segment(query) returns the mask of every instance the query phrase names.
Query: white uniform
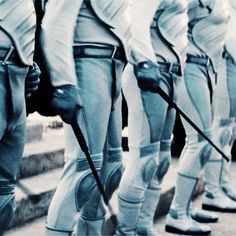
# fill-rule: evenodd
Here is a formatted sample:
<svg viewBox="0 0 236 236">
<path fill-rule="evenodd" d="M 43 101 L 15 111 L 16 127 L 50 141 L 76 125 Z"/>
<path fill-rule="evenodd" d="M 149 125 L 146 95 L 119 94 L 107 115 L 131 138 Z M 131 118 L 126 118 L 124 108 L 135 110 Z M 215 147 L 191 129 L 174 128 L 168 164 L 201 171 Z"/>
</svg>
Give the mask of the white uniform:
<svg viewBox="0 0 236 236">
<path fill-rule="evenodd" d="M 236 112 L 236 98 L 235 94 L 236 84 L 235 76 L 236 70 L 235 64 L 236 60 L 236 55 L 235 38 L 236 32 L 235 28 L 236 18 L 236 0 L 229 0 L 230 4 L 231 16 L 228 27 L 228 32 L 226 38 L 225 46 L 226 52 L 225 57 L 226 55 L 227 71 L 227 77 L 225 86 L 219 84 L 219 91 L 217 94 L 220 98 L 222 93 L 221 91 L 221 87 L 226 87 L 227 85 L 228 90 L 224 93 L 227 97 L 227 101 L 223 99 L 223 103 L 219 104 L 219 109 L 227 107 L 228 111 L 226 114 L 228 114 L 229 119 L 234 121 L 233 125 L 232 135 L 228 144 L 226 144 L 226 151 L 229 157 L 231 155 L 228 150 L 232 148 L 233 141 L 236 137 L 236 126 L 235 122 Z M 236 202 L 236 191 L 231 188 L 230 181 L 230 171 L 231 161 L 227 163 L 224 161 L 222 174 L 221 177 L 221 186 L 224 192 L 232 199 Z M 228 105 L 226 107 L 224 102 L 227 102 Z M 215 113 L 217 114 L 217 109 Z M 226 112 L 221 112 L 224 113 Z"/>
<path fill-rule="evenodd" d="M 236 107 L 235 109 L 236 96 L 234 95 L 236 87 L 235 75 L 236 69 L 235 65 L 236 51 L 234 43 L 235 37 L 235 29 L 234 25 L 236 22 L 236 16 L 235 1 L 229 1 L 229 4 L 231 15 L 228 26 L 228 29 L 225 42 L 225 49 L 219 70 L 216 91 L 215 108 L 213 124 L 214 132 L 213 137 L 215 142 L 226 154 L 229 158 L 231 155 L 230 151 L 232 143 L 235 138 L 235 117 Z M 208 209 L 227 212 L 236 212 L 236 192 L 232 188 L 230 184 L 230 168 L 231 160 L 229 163 L 222 159 L 221 155 L 214 150 L 212 151 L 211 157 L 205 168 L 206 185 L 203 206 Z"/>
<path fill-rule="evenodd" d="M 181 94 L 180 92 L 178 103 L 180 107 L 199 128 L 207 135 L 211 138 L 212 116 L 212 105 L 214 98 L 214 92 L 216 81 L 216 73 L 220 62 L 223 49 L 224 40 L 227 28 L 227 22 L 229 17 L 229 13 L 226 6 L 225 1 L 215 0 L 189 0 L 188 10 L 189 22 L 189 26 L 188 33 L 189 43 L 187 51 L 187 62 L 185 67 L 184 80 L 180 81 Z M 183 120 L 183 124 L 186 132 L 187 141 L 181 154 L 177 178 L 175 194 L 167 219 L 166 230 L 172 232 L 186 234 L 209 234 L 211 230 L 208 226 L 202 225 L 191 219 L 190 204 L 192 194 L 198 181 L 200 171 L 204 166 L 209 158 L 211 151 L 211 147 L 187 122 Z"/>
<path fill-rule="evenodd" d="M 122 172 L 121 121 L 121 77 L 126 61 L 131 59 L 131 26 L 128 0 L 115 1 L 111 0 L 49 0 L 46 6 L 46 12 L 42 24 L 42 45 L 49 68 L 51 82 L 55 87 L 67 84 L 78 85 L 80 98 L 83 105 L 78 114 L 78 122 L 87 141 L 92 159 L 103 183 L 108 199 L 119 184 Z M 102 226 L 105 218 L 105 213 L 104 205 L 85 156 L 81 150 L 70 126 L 65 125 L 65 154 L 66 160 L 61 179 L 49 208 L 47 220 L 47 235 L 69 235 L 73 232 L 80 235 L 101 235 Z"/>
<path fill-rule="evenodd" d="M 118 190 L 119 202 L 118 222 L 117 235 L 156 235 L 153 225 L 153 218 L 160 195 L 161 187 L 160 185 L 168 169 L 171 160 L 170 147 L 171 142 L 170 139 L 175 118 L 175 111 L 157 94 L 140 90 L 133 72 L 132 66 L 128 65 L 124 71 L 123 80 L 123 91 L 128 105 L 129 115 L 128 119 L 129 139 L 129 159 Z M 160 87 L 175 100 L 177 96 L 177 86 L 181 76 L 186 54 L 185 53 L 187 45 L 187 25 L 188 21 L 187 12 L 187 1 L 170 0 L 166 1 L 155 1 L 137 0 L 130 6 L 133 13 L 133 44 L 135 59 L 136 61 L 151 60 L 157 63 L 161 76 Z M 143 48 L 148 48 L 144 52 Z"/>
<path fill-rule="evenodd" d="M 25 80 L 29 71 L 29 67 L 33 65 L 33 60 L 36 24 L 36 17 L 33 2 L 32 0 L 9 0 L 7 1 L 0 1 L 0 92 L 0 177 L 0 235 L 3 235 L 10 223 L 14 213 L 15 204 L 14 201 L 15 198 L 14 191 L 16 181 L 16 177 L 23 153 L 25 141 L 26 109 L 25 108 Z"/>
</svg>

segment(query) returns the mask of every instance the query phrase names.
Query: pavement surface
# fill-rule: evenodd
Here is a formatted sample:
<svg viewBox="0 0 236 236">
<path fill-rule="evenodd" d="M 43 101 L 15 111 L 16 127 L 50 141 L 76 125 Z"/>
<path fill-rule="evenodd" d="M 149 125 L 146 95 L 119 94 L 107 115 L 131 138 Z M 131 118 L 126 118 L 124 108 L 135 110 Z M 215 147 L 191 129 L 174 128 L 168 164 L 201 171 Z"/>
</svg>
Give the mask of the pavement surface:
<svg viewBox="0 0 236 236">
<path fill-rule="evenodd" d="M 209 225 L 211 226 L 212 230 L 211 236 L 235 236 L 236 234 L 236 214 L 222 213 L 218 213 L 219 219 L 218 223 L 210 224 Z M 6 236 L 44 236 L 44 233 L 46 217 L 43 217 L 25 225 L 25 226 L 19 228 L 15 228 L 6 233 Z M 155 227 L 158 233 L 158 236 L 174 236 L 177 234 L 172 234 L 165 232 L 165 216 L 160 218 L 155 222 Z M 196 205 L 200 206 L 201 202 L 199 198 L 196 202 L 197 203 Z"/>
<path fill-rule="evenodd" d="M 219 219 L 218 223 L 210 224 L 212 231 L 211 236 L 236 236 L 236 214 L 230 213 L 218 213 Z M 7 236 L 43 236 L 44 234 L 45 225 L 46 217 L 42 217 L 31 222 L 21 227 L 12 229 L 5 234 Z M 175 177 L 177 164 L 177 159 L 173 159 L 170 170 L 167 175 L 163 184 L 163 190 L 165 190 L 169 187 L 174 185 L 175 181 Z M 158 218 L 155 222 L 155 227 L 158 233 L 158 236 L 173 236 L 177 234 L 166 233 L 164 228 L 165 228 L 165 216 Z M 231 170 L 231 175 L 232 185 L 236 190 L 236 162 L 233 162 Z M 200 208 L 201 206 L 201 196 L 196 199 L 194 205 Z M 117 210 L 117 206 L 116 197 L 114 197 L 112 201 L 112 206 L 114 206 L 114 209 Z M 124 155 L 127 156 L 127 153 Z"/>
</svg>

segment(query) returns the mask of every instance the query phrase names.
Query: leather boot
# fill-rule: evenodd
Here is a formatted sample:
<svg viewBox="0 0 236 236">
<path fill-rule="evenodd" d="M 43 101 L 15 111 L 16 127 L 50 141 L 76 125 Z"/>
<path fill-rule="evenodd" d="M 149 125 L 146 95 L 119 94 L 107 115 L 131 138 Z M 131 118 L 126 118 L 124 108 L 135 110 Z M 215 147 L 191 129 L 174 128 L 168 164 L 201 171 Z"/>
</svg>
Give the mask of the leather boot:
<svg viewBox="0 0 236 236">
<path fill-rule="evenodd" d="M 165 228 L 167 232 L 189 235 L 208 235 L 211 231 L 210 227 L 199 223 L 192 219 L 190 215 L 189 209 L 189 205 L 192 197 L 193 192 L 198 182 L 198 178 L 187 176 L 178 173 L 177 178 L 177 182 L 175 192 L 175 196 L 173 200 L 171 208 L 167 216 L 166 222 L 166 226 Z"/>
<path fill-rule="evenodd" d="M 148 235 L 153 236 L 157 236 L 157 232 L 156 231 L 153 227 L 154 213 L 155 215 L 156 208 L 159 201 L 160 196 L 161 192 L 161 188 L 160 187 L 155 189 L 148 188 L 145 193 L 145 199 L 142 206 L 139 216 L 137 230 L 137 235 L 139 236 Z"/>
<path fill-rule="evenodd" d="M 225 195 L 220 186 L 220 176 L 222 168 L 222 160 L 209 160 L 206 165 L 205 168 L 205 192 L 204 194 L 202 208 L 205 210 L 209 210 L 223 212 L 235 212 L 236 214 L 236 202 L 232 200 L 227 196 Z"/>
</svg>

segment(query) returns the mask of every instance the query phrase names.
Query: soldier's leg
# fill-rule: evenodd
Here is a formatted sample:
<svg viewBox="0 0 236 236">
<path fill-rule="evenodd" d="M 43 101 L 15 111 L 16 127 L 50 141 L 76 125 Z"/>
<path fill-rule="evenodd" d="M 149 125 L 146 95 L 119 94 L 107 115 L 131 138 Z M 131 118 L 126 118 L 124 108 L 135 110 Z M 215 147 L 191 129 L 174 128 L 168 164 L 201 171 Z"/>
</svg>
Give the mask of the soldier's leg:
<svg viewBox="0 0 236 236">
<path fill-rule="evenodd" d="M 170 114 L 166 115 L 170 118 L 167 118 L 164 130 L 164 134 L 160 143 L 160 156 L 159 165 L 156 174 L 148 186 L 145 192 L 145 198 L 139 215 L 137 233 L 139 235 L 157 235 L 156 229 L 154 231 L 153 224 L 154 217 L 156 210 L 156 208 L 160 198 L 161 192 L 161 186 L 163 179 L 167 172 L 170 164 L 171 158 L 171 139 L 170 141 L 171 132 L 169 133 L 168 131 L 172 130 L 174 122 L 174 114 L 175 112 L 170 110 Z"/>
<path fill-rule="evenodd" d="M 103 203 L 101 200 L 101 196 L 97 189 L 94 179 L 84 155 L 81 151 L 70 127 L 66 128 L 66 150 L 65 155 L 67 159 L 73 159 L 66 164 L 61 180 L 51 204 L 47 221 L 48 229 L 55 232 L 65 231 L 65 236 L 72 232 L 77 220 L 78 222 L 75 229 L 80 235 L 93 234 L 101 234 L 101 229 L 105 214 L 103 207 Z M 89 147 L 90 153 L 98 170 L 101 169 L 104 148 L 109 120 L 112 107 L 112 84 L 113 82 L 111 61 L 104 59 L 82 58 L 76 60 L 76 70 L 78 74 L 81 100 L 84 105 L 80 112 L 78 121 L 87 140 Z M 123 63 L 119 63 L 117 70 L 123 71 Z M 104 77 L 104 73 L 112 76 L 108 77 Z M 81 213 L 78 220 L 78 210 Z"/>
<path fill-rule="evenodd" d="M 62 175 L 59 184 L 53 197 L 48 211 L 46 231 L 46 235 L 61 235 L 68 236 L 72 234 L 74 226 L 78 217 L 79 212 L 83 206 L 87 201 L 90 195 L 94 190 L 96 186 L 93 176 L 88 166 L 87 162 L 85 158 L 80 157 L 79 159 L 71 160 L 66 160 Z M 93 157 L 97 171 L 101 166 L 101 157 Z M 73 147 L 77 147 L 77 143 L 73 143 L 76 145 Z M 71 137 L 73 137 L 72 134 L 71 132 Z M 73 141 L 72 139 L 69 140 Z M 69 132 L 65 131 L 67 133 Z"/>
<path fill-rule="evenodd" d="M 5 137 L 2 138 L 0 144 L 0 235 L 2 235 L 9 225 L 13 216 L 14 211 L 15 207 L 15 196 L 14 192 L 17 172 L 23 152 L 24 145 L 25 139 L 25 124 L 15 126 L 11 131 L 5 133 Z"/>
<path fill-rule="evenodd" d="M 128 105 L 129 113 L 128 119 L 129 143 L 129 156 L 124 173 L 122 177 L 118 193 L 118 201 L 119 205 L 117 235 L 134 235 L 136 232 L 138 218 L 141 207 L 144 200 L 144 195 L 146 187 L 153 177 L 156 171 L 158 163 L 159 142 L 151 141 L 150 132 L 151 134 L 151 129 L 148 123 L 148 120 L 144 110 L 143 102 L 141 98 L 141 92 L 137 85 L 136 79 L 133 73 L 133 69 L 131 65 L 128 65 L 124 73 L 123 80 L 123 91 Z"/>
<path fill-rule="evenodd" d="M 107 198 L 110 199 L 113 193 L 118 186 L 121 178 L 123 168 L 122 165 L 121 131 L 121 78 L 123 71 L 123 64 L 121 61 L 117 61 L 115 71 L 111 75 L 115 73 L 115 77 L 111 77 L 111 81 L 113 81 L 114 90 L 111 98 L 112 104 L 111 111 L 109 114 L 109 120 L 106 131 L 107 137 L 105 146 L 103 150 L 104 154 L 100 177 L 103 183 Z M 77 233 L 80 235 L 86 234 L 87 235 L 100 235 L 105 215 L 104 207 L 104 203 L 100 193 L 97 188 L 83 208 L 81 212 L 77 228 Z M 84 231 L 85 227 L 87 230 Z M 90 231 L 88 229 L 90 227 Z"/>
<path fill-rule="evenodd" d="M 122 157 L 121 136 L 121 124 L 122 126 L 121 117 L 121 96 L 119 96 L 114 107 L 114 109 L 111 114 L 109 121 L 107 137 L 105 146 L 103 154 L 103 161 L 101 171 L 100 178 L 103 183 L 104 189 L 108 200 L 110 200 L 114 192 L 117 188 L 119 184 L 123 171 Z M 79 234 L 79 232 L 84 231 L 83 227 L 85 227 L 87 223 L 91 228 L 92 224 L 99 226 L 97 228 L 101 229 L 103 224 L 103 219 L 91 220 L 87 219 L 87 222 L 85 222 L 83 218 L 87 215 L 88 217 L 91 206 L 96 199 L 100 197 L 100 193 L 98 189 L 95 189 L 96 193 L 93 193 L 93 198 L 87 202 L 83 210 L 82 214 L 84 217 L 79 219 L 79 223 L 76 228 L 76 232 L 74 232 Z"/>
<path fill-rule="evenodd" d="M 205 180 L 205 191 L 203 201 L 203 208 L 207 210 L 212 210 L 228 212 L 236 212 L 236 206 L 235 201 L 233 201 L 226 195 L 224 193 L 221 188 L 221 179 L 223 164 L 223 160 L 220 154 L 213 150 L 211 157 L 204 168 Z M 220 147 L 222 147 L 222 149 L 225 153 L 226 147 L 229 142 L 231 135 L 231 127 L 222 125 L 224 124 L 218 124 L 215 120 L 213 128 L 214 130 L 213 138 L 214 142 Z M 231 122 L 230 119 L 221 119 L 220 122 Z"/>
<path fill-rule="evenodd" d="M 236 128 L 235 124 L 236 108 L 235 103 L 236 105 L 236 98 L 235 94 L 236 84 L 235 75 L 236 71 L 236 67 L 235 63 L 230 55 L 226 52 L 225 55 L 226 59 L 227 73 L 226 72 L 227 77 L 226 84 L 228 93 L 225 93 L 228 95 L 229 111 L 229 112 L 225 114 L 229 114 L 229 118 L 230 117 L 234 119 L 234 123 L 232 126 L 232 135 L 230 139 L 230 142 L 226 144 L 225 149 L 225 150 L 230 158 L 231 157 L 230 150 L 236 137 Z M 226 194 L 229 197 L 233 200 L 236 201 L 236 191 L 231 185 L 230 175 L 231 159 L 230 162 L 223 161 L 223 166 L 221 176 L 221 186 L 223 190 Z M 219 105 L 219 109 L 220 109 L 224 108 L 225 100 L 224 103 Z M 219 85 L 220 92 L 221 92 L 221 88 L 223 87 Z M 222 112 L 221 115 L 222 113 L 224 114 L 226 112 Z"/>
<path fill-rule="evenodd" d="M 173 128 L 174 116 L 173 110 L 168 110 L 168 104 L 157 94 L 143 92 L 139 90 L 137 83 L 131 71 L 129 77 L 125 73 L 124 82 L 124 93 L 126 97 L 129 109 L 129 133 L 130 157 L 127 169 L 126 169 L 120 186 L 119 197 L 120 209 L 118 217 L 119 223 L 118 234 L 134 234 L 137 226 L 137 234 L 150 233 L 154 234 L 153 223 L 153 219 L 157 204 L 159 200 L 160 192 L 160 187 L 156 180 L 158 178 L 162 178 L 165 174 L 168 168 L 169 160 L 165 160 L 170 158 L 170 150 L 167 150 L 168 154 L 165 153 L 164 140 L 162 144 L 162 161 L 161 168 L 158 167 L 159 151 L 160 140 L 163 132 L 164 127 L 166 124 L 166 135 L 169 139 Z M 161 87 L 168 95 L 172 87 L 166 82 L 167 76 L 170 81 L 172 79 L 169 74 L 163 72 L 163 81 L 161 81 Z M 135 167 L 132 172 L 130 168 L 140 161 L 139 166 Z M 150 174 L 149 178 L 145 179 L 145 171 Z M 137 188 L 132 192 L 128 192 L 129 187 L 133 188 Z M 126 220 L 131 217 L 134 219 L 131 223 Z M 132 209 L 133 210 L 128 212 L 127 208 Z M 146 152 L 146 156 L 141 155 Z M 170 148 L 170 144 L 166 146 Z M 151 163 L 152 159 L 155 162 Z"/>
<path fill-rule="evenodd" d="M 235 118 L 230 118 L 231 114 L 231 110 L 230 105 L 231 102 L 228 83 L 229 75 L 226 69 L 226 61 L 222 58 L 222 63 L 219 69 L 218 83 L 216 88 L 215 107 L 215 111 L 213 123 L 214 134 L 213 135 L 213 139 L 217 146 L 221 148 L 224 153 L 229 156 L 229 145 L 232 134 L 232 125 Z M 221 181 L 229 177 L 229 172 L 224 171 L 223 164 L 224 162 L 221 156 L 216 150 L 212 150 L 211 156 L 209 160 L 204 169 L 205 171 L 205 192 L 203 202 L 203 208 L 208 210 L 212 209 L 222 211 L 235 211 L 235 203 L 231 200 L 222 192 L 221 185 Z"/>
<path fill-rule="evenodd" d="M 230 161 L 228 162 L 224 160 L 223 161 L 223 167 L 222 169 L 220 182 L 221 186 L 222 189 L 225 194 L 234 201 L 236 201 L 236 192 L 235 188 L 232 187 L 231 182 L 231 167 L 232 161 L 231 159 L 232 157 L 230 152 L 233 144 L 233 142 L 236 138 L 236 128 L 235 121 L 232 128 L 232 135 L 230 140 L 228 144 L 225 148 L 225 151 L 228 157 L 230 157 Z"/>
<path fill-rule="evenodd" d="M 63 235 L 67 236 L 72 234 L 77 221 L 79 216 L 79 213 L 93 193 L 96 188 L 96 183 L 85 156 L 78 145 L 78 143 L 70 126 L 65 124 L 65 159 L 66 157 L 65 164 L 59 184 L 53 197 L 48 211 L 46 231 L 46 235 Z M 91 155 L 96 169 L 99 174 L 102 164 L 102 148 L 100 148 L 100 151 L 94 150 L 91 151 Z M 88 141 L 87 134 L 87 130 L 85 127 L 83 114 L 81 113 L 79 117 L 79 123 L 86 138 Z M 103 139 L 105 143 L 105 135 Z M 94 136 L 98 137 L 97 135 Z"/>
<path fill-rule="evenodd" d="M 191 234 L 210 234 L 210 228 L 195 221 L 191 218 L 189 206 L 193 192 L 197 184 L 200 172 L 210 155 L 211 147 L 188 123 L 183 120 L 184 125 L 187 137 L 187 141 L 184 149 L 181 154 L 177 178 L 174 198 L 171 205 L 171 208 L 167 217 L 166 230 L 174 233 Z M 202 68 L 195 64 L 187 63 L 185 70 L 185 78 L 180 83 L 180 93 L 178 98 L 179 104 L 182 109 L 210 138 L 211 135 L 211 114 L 210 95 L 208 85 L 208 75 L 204 67 Z"/>
<path fill-rule="evenodd" d="M 156 172 L 158 163 L 158 156 L 159 142 L 147 146 L 143 146 L 138 149 L 131 148 L 128 162 L 121 180 L 118 196 L 119 196 L 119 203 L 118 222 L 117 235 L 135 235 L 136 230 L 137 226 L 138 218 L 141 208 L 145 201 L 145 194 L 147 186 L 154 176 Z M 155 208 L 152 208 L 151 216 L 149 217 L 146 215 L 145 221 L 152 222 L 153 218 L 153 212 L 155 212 Z"/>
<path fill-rule="evenodd" d="M 25 138 L 25 125 L 26 121 L 25 114 L 24 82 L 24 79 L 28 70 L 27 66 L 22 68 L 13 63 L 6 65 L 0 64 L 0 139 L 0 235 L 2 235 L 9 225 L 13 216 L 15 205 L 15 198 L 14 191 L 17 172 L 23 153 Z"/>
<path fill-rule="evenodd" d="M 148 186 L 145 192 L 145 197 L 139 217 L 137 232 L 138 235 L 157 235 L 157 233 L 153 227 L 153 220 L 157 205 L 159 201 L 161 192 L 161 186 L 163 179 L 167 172 L 170 164 L 171 158 L 171 136 L 173 129 L 175 118 L 175 110 L 168 106 L 168 105 L 158 94 L 155 101 L 156 107 L 153 109 L 146 110 L 146 115 L 152 117 L 149 113 L 153 113 L 153 123 L 156 123 L 152 127 L 151 132 L 155 132 L 155 135 L 157 135 L 156 140 L 160 141 L 160 145 L 159 164 L 155 175 Z M 162 74 L 164 83 L 160 84 L 161 88 L 170 96 L 175 100 L 176 96 L 172 96 L 177 92 L 172 89 L 176 86 L 180 78 L 169 73 L 163 72 Z M 146 103 L 150 100 L 146 99 Z M 159 112 L 158 114 L 157 109 Z"/>
<path fill-rule="evenodd" d="M 0 199 L 0 215 L 1 213 L 0 222 L 0 235 L 2 236 L 3 234 L 7 229 L 10 223 L 14 213 L 15 202 L 15 198 L 14 191 L 15 181 L 11 179 L 11 180 L 3 176 L 0 176 L 0 192 L 1 190 Z"/>
<path fill-rule="evenodd" d="M 111 198 L 113 193 L 117 188 L 119 184 L 123 172 L 122 155 L 122 146 L 121 148 L 122 135 L 121 131 L 122 129 L 121 106 L 121 102 L 122 96 L 120 95 L 114 105 L 114 109 L 111 113 L 110 119 L 109 120 L 107 136 L 106 142 L 104 150 L 104 158 L 101 173 L 101 177 L 104 183 L 105 188 L 107 195 L 109 199 Z"/>
</svg>

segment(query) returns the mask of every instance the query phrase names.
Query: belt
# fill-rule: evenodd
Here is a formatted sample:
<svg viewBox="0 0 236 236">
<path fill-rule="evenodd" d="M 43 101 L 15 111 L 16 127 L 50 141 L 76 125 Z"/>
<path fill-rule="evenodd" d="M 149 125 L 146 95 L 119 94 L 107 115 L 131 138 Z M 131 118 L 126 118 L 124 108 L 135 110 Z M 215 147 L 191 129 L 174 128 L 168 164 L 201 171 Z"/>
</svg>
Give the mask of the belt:
<svg viewBox="0 0 236 236">
<path fill-rule="evenodd" d="M 3 48 L 5 47 L 0 48 L 0 61 L 6 61 L 4 62 L 9 61 L 20 62 L 20 60 L 16 51 L 14 47 L 12 46 L 10 47 Z"/>
<path fill-rule="evenodd" d="M 163 72 L 173 73 L 177 75 L 181 75 L 181 67 L 179 63 L 172 63 L 160 62 L 156 62 L 158 63 L 158 67 L 159 69 L 165 71 Z"/>
<path fill-rule="evenodd" d="M 192 63 L 200 65 L 207 67 L 207 66 L 211 65 L 211 61 L 209 57 L 205 57 L 195 56 L 188 54 L 187 53 L 187 58 L 186 62 L 188 63 Z"/>
<path fill-rule="evenodd" d="M 115 59 L 120 60 L 125 62 L 126 60 L 126 58 L 124 50 L 122 48 L 114 46 L 115 47 L 109 46 L 105 46 L 87 45 L 82 45 L 78 46 L 74 46 L 73 51 L 74 57 L 77 58 L 98 58 Z"/>
</svg>

